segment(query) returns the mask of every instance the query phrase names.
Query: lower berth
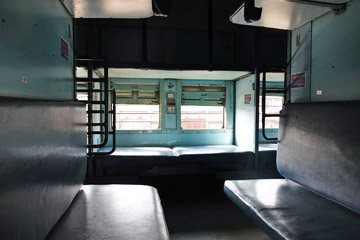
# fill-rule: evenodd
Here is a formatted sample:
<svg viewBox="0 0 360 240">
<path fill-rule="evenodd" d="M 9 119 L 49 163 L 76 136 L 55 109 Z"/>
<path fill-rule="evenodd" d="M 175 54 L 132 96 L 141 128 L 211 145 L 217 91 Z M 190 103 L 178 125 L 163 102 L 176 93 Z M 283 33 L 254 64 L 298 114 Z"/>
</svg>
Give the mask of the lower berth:
<svg viewBox="0 0 360 240">
<path fill-rule="evenodd" d="M 360 239 L 360 219 L 359 214 L 328 199 L 321 196 L 290 180 L 284 179 L 267 179 L 265 180 L 254 180 L 226 181 L 224 190 L 228 197 L 240 207 L 245 212 L 273 239 L 322 239 L 326 240 L 335 239 Z"/>
<path fill-rule="evenodd" d="M 245 149 L 232 145 L 207 145 L 205 146 L 181 146 L 172 148 L 166 147 L 117 147 L 115 152 L 110 155 L 99 155 L 95 156 L 96 170 L 96 176 L 119 175 L 162 175 L 170 175 L 178 173 L 185 173 L 192 172 L 195 168 L 195 172 L 200 171 L 213 172 L 223 170 L 251 170 L 253 163 L 254 153 Z M 106 152 L 110 148 L 104 148 L 100 150 Z"/>
<path fill-rule="evenodd" d="M 47 238 L 49 240 L 73 240 L 87 240 L 110 239 L 133 240 L 164 240 L 169 239 L 169 236 L 159 196 L 156 189 L 148 186 L 134 185 L 84 185 L 74 200 L 70 207 L 51 231 Z"/>
</svg>

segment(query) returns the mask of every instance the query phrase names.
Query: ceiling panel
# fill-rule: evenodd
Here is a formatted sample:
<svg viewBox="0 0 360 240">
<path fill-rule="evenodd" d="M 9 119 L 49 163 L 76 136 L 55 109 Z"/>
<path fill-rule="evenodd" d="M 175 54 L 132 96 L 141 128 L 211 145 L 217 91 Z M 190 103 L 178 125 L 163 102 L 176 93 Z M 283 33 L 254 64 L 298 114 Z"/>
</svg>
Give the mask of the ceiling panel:
<svg viewBox="0 0 360 240">
<path fill-rule="evenodd" d="M 244 20 L 244 7 L 229 19 L 234 23 L 237 24 L 253 26 L 257 26 L 280 29 L 287 30 L 292 30 L 301 26 L 332 10 L 328 7 L 323 7 L 306 4 L 298 3 L 291 2 L 287 0 L 255 0 L 255 7 L 263 7 L 261 19 L 257 21 L 249 23 Z M 347 2 L 343 0 L 324 0 L 320 2 L 338 4 Z"/>
<path fill-rule="evenodd" d="M 76 18 L 126 18 L 130 19 L 137 18 L 147 18 L 153 16 L 152 4 L 152 0 L 63 0 L 64 4 L 72 15 Z"/>
<path fill-rule="evenodd" d="M 144 79 L 181 79 L 204 80 L 233 80 L 248 74 L 248 72 L 236 71 L 178 71 L 160 70 L 138 69 L 129 69 L 109 68 L 109 78 L 121 78 Z M 84 68 L 77 68 L 77 77 L 87 77 L 87 70 Z M 103 75 L 103 71 L 104 70 L 100 69 L 101 75 Z"/>
</svg>

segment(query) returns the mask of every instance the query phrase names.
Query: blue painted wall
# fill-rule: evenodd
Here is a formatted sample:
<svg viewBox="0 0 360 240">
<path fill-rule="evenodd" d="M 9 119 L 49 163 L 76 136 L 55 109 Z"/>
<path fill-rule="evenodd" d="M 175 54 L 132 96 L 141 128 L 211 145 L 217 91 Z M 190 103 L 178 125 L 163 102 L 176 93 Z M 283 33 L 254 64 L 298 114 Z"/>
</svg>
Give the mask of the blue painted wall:
<svg viewBox="0 0 360 240">
<path fill-rule="evenodd" d="M 332 12 L 318 19 L 313 22 L 312 41 L 312 69 L 311 100 L 315 102 L 321 101 L 342 100 L 356 100 L 360 99 L 360 23 L 359 19 L 360 7 L 360 0 L 353 0 L 348 5 L 346 12 L 337 16 Z M 317 95 L 317 90 L 322 90 L 323 95 Z"/>
<path fill-rule="evenodd" d="M 73 73 L 72 28 L 72 19 L 63 6 L 61 1 L 55 0 L 50 1 L 46 0 L 31 1 L 15 0 L 1 0 L 0 6 L 0 96 L 4 96 L 21 97 L 43 99 L 72 100 L 74 95 L 73 86 Z M 61 55 L 61 36 L 69 43 L 69 60 L 64 59 Z M 28 83 L 22 83 L 21 77 L 25 75 L 28 79 Z"/>
<path fill-rule="evenodd" d="M 311 34 L 311 44 L 303 44 L 304 50 L 300 55 L 299 59 L 303 59 L 300 62 L 295 59 L 292 60 L 292 73 L 296 73 L 295 68 L 301 68 L 301 65 L 306 66 L 311 69 L 309 77 L 312 79 L 307 82 L 307 87 L 301 91 L 297 90 L 291 89 L 291 102 L 298 102 L 342 101 L 347 100 L 360 100 L 360 21 L 358 21 L 360 9 L 360 0 L 354 0 L 348 3 L 346 12 L 339 15 L 330 12 L 297 30 L 292 32 L 293 42 L 295 34 L 302 31 L 306 28 L 310 28 Z M 292 45 L 292 52 L 295 53 L 298 49 Z M 318 90 L 322 91 L 321 95 L 316 94 Z M 310 54 L 310 58 L 306 57 Z"/>
<path fill-rule="evenodd" d="M 242 147 L 250 151 L 255 151 L 255 109 L 256 111 L 255 104 L 255 92 L 252 86 L 255 81 L 255 75 L 251 75 L 248 77 L 243 79 L 236 82 L 236 97 L 235 108 L 236 106 L 235 115 L 235 143 L 237 146 Z M 245 104 L 244 99 L 244 94 L 251 94 L 251 104 Z"/>
</svg>

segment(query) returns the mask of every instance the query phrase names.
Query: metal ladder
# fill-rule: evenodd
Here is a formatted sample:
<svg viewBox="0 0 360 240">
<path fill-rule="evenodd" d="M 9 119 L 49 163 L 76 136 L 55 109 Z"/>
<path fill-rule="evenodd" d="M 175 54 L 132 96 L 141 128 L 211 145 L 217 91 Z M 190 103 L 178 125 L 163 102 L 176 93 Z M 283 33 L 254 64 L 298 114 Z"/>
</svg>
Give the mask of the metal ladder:
<svg viewBox="0 0 360 240">
<path fill-rule="evenodd" d="M 266 95 L 267 93 L 280 94 L 284 94 L 284 98 L 286 93 L 286 87 L 285 89 L 286 83 L 286 72 L 282 70 L 279 71 L 283 71 L 285 76 L 284 83 L 284 88 L 280 90 L 281 89 L 267 89 L 266 84 L 266 72 L 268 71 L 263 71 L 262 86 L 262 132 L 263 138 L 269 141 L 275 141 L 279 139 L 277 138 L 271 138 L 266 136 L 266 130 L 265 128 L 266 118 L 271 117 L 279 117 L 280 119 L 280 114 L 267 114 L 266 111 Z M 276 69 L 274 70 L 278 71 L 280 70 Z"/>
<path fill-rule="evenodd" d="M 87 142 L 88 156 L 112 154 L 116 148 L 116 94 L 115 90 L 109 90 L 109 83 L 107 62 L 103 59 L 76 59 L 77 63 L 82 63 L 82 67 L 85 63 L 87 67 L 87 78 L 80 78 L 76 77 L 76 97 L 79 102 L 83 102 L 87 104 L 87 124 L 88 128 L 87 135 L 88 140 Z M 93 150 L 98 149 L 106 146 L 109 140 L 111 134 L 112 136 L 112 148 L 109 152 L 95 151 Z M 94 78 L 93 74 L 95 67 L 103 66 L 104 71 L 104 75 L 98 78 Z M 101 143 L 94 143 L 94 135 L 100 135 Z M 86 96 L 87 99 L 78 99 L 78 96 Z M 99 116 L 97 121 L 95 116 Z M 97 126 L 98 129 L 94 130 Z"/>
</svg>

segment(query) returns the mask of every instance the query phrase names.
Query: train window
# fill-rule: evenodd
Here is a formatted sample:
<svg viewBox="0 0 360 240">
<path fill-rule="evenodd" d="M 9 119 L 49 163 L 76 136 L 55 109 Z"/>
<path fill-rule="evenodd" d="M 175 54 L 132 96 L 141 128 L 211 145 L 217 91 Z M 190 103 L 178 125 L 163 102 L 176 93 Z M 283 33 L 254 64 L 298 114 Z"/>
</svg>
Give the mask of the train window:
<svg viewBox="0 0 360 240">
<path fill-rule="evenodd" d="M 223 129 L 225 126 L 225 92 L 226 88 L 225 85 L 204 85 L 199 84 L 195 85 L 182 85 L 182 95 L 181 118 L 181 125 L 182 129 Z"/>
<path fill-rule="evenodd" d="M 159 82 L 133 82 L 135 81 L 127 82 L 116 82 L 112 81 L 112 86 L 116 91 L 116 101 L 117 105 L 116 114 L 116 126 L 118 130 L 145 130 L 160 129 L 160 115 L 159 86 Z"/>
<path fill-rule="evenodd" d="M 279 114 L 282 108 L 284 101 L 284 83 L 285 73 L 274 73 L 268 72 L 270 73 L 266 73 L 266 89 L 265 110 L 266 114 Z M 279 127 L 279 117 L 265 117 L 265 129 L 270 130 L 277 130 Z M 262 128 L 262 120 L 263 122 L 262 113 L 262 80 L 260 84 L 260 89 L 261 93 L 259 101 L 259 115 L 260 113 L 259 122 L 259 127 Z"/>
<path fill-rule="evenodd" d="M 279 113 L 282 108 L 284 99 L 283 96 L 266 96 L 266 113 L 269 114 L 279 114 Z M 265 124 L 265 128 L 268 129 L 277 129 L 279 126 L 279 118 L 277 117 L 268 117 L 270 118 L 266 118 Z M 259 127 L 262 128 L 262 97 L 260 96 L 259 110 L 260 116 L 260 122 Z"/>
<path fill-rule="evenodd" d="M 220 129 L 224 128 L 224 106 L 181 106 L 181 125 L 183 129 Z"/>
<path fill-rule="evenodd" d="M 117 126 L 116 126 L 118 130 L 144 130 L 159 129 L 159 115 L 160 117 L 159 109 L 159 105 L 149 105 L 127 104 L 117 104 L 116 109 L 116 122 Z"/>
</svg>

